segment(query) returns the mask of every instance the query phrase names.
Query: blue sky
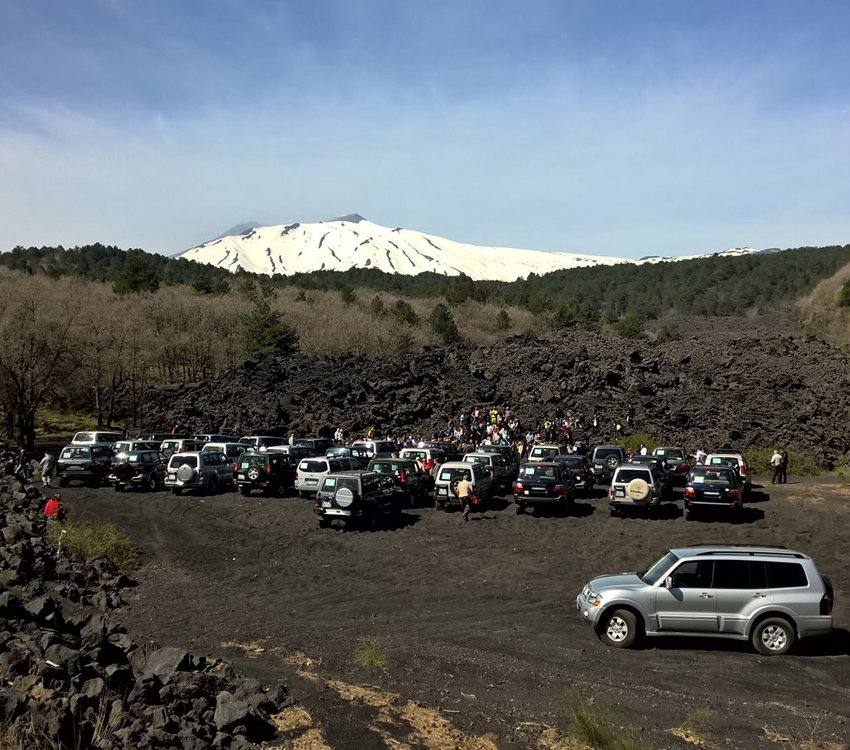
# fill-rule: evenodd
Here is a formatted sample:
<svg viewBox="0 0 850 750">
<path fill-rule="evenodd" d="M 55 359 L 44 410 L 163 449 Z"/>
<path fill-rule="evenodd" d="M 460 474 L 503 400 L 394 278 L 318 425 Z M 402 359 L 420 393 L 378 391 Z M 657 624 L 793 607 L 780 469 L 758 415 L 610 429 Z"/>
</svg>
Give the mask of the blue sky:
<svg viewBox="0 0 850 750">
<path fill-rule="evenodd" d="M 402 226 L 467 242 L 624 256 L 708 252 L 732 246 L 778 247 L 850 243 L 850 54 L 850 5 L 845 2 L 605 0 L 306 0 L 297 3 L 266 0 L 0 0 L 0 251 L 20 245 L 110 243 L 169 253 L 188 248 L 245 220 L 274 223 L 320 220 L 355 211 L 388 226 Z"/>
</svg>

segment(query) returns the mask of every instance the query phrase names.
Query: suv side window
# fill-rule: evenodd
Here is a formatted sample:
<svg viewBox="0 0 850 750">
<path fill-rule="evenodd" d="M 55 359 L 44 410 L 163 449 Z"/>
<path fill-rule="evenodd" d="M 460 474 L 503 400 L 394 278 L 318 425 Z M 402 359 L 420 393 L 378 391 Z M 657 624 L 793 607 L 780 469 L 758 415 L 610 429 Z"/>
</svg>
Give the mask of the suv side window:
<svg viewBox="0 0 850 750">
<path fill-rule="evenodd" d="M 698 561 L 692 560 L 683 563 L 672 572 L 673 588 L 707 588 L 711 587 L 712 581 L 712 562 L 702 560 Z"/>
<path fill-rule="evenodd" d="M 771 561 L 767 563 L 768 576 L 770 588 L 786 588 L 807 587 L 808 581 L 804 569 L 799 563 Z"/>
<path fill-rule="evenodd" d="M 720 589 L 751 589 L 749 562 L 745 560 L 716 560 L 714 566 L 714 587 Z"/>
</svg>

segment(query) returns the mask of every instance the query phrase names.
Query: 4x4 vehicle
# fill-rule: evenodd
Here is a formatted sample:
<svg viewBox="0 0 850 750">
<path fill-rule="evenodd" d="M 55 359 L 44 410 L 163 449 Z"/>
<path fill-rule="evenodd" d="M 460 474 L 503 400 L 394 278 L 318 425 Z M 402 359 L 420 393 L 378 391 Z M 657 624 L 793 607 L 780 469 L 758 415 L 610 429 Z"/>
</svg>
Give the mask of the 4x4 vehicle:
<svg viewBox="0 0 850 750">
<path fill-rule="evenodd" d="M 659 447 L 654 450 L 652 455 L 662 460 L 665 464 L 668 472 L 671 476 L 673 483 L 686 483 L 691 466 L 686 451 L 680 447 Z"/>
<path fill-rule="evenodd" d="M 323 456 L 316 457 L 302 458 L 297 467 L 294 486 L 301 497 L 310 497 L 315 495 L 325 475 L 346 471 L 357 470 L 361 468 L 360 464 L 354 459 L 344 457 L 334 458 L 327 458 Z"/>
<path fill-rule="evenodd" d="M 394 454 L 398 454 L 400 449 L 394 442 L 377 440 L 359 440 L 352 443 L 350 447 L 364 449 L 368 452 L 370 458 L 390 458 Z"/>
<path fill-rule="evenodd" d="M 235 467 L 236 474 L 235 481 L 242 496 L 248 496 L 253 489 L 259 489 L 266 495 L 280 497 L 294 485 L 295 468 L 288 455 L 275 451 L 270 450 L 265 452 L 244 451 L 238 458 Z"/>
<path fill-rule="evenodd" d="M 475 451 L 479 453 L 497 453 L 503 456 L 515 473 L 519 467 L 519 457 L 516 450 L 512 446 L 494 445 L 480 445 Z"/>
<path fill-rule="evenodd" d="M 282 437 L 276 436 L 246 436 L 239 438 L 238 442 L 247 445 L 257 451 L 264 451 L 270 447 L 283 445 L 287 442 Z"/>
<path fill-rule="evenodd" d="M 533 462 L 524 464 L 520 467 L 519 474 L 513 486 L 515 507 L 517 515 L 523 513 L 528 505 L 543 504 L 557 504 L 565 514 L 573 507 L 575 492 L 572 479 L 572 475 L 569 469 L 554 462 Z"/>
<path fill-rule="evenodd" d="M 609 505 L 611 516 L 620 516 L 625 508 L 657 508 L 662 500 L 663 490 L 663 479 L 651 466 L 624 464 L 616 469 L 612 478 L 609 490 Z"/>
<path fill-rule="evenodd" d="M 359 522 L 373 528 L 377 526 L 381 517 L 388 514 L 398 516 L 403 512 L 404 492 L 391 476 L 375 472 L 359 470 L 326 475 L 323 479 L 314 503 L 314 512 L 319 518 L 319 526 L 326 529 L 334 519 L 342 520 L 346 525 Z"/>
<path fill-rule="evenodd" d="M 662 459 L 654 456 L 642 455 L 638 454 L 630 457 L 625 465 L 642 465 L 649 466 L 660 479 L 662 487 L 662 499 L 666 497 L 672 487 L 672 477 Z"/>
<path fill-rule="evenodd" d="M 166 476 L 166 459 L 158 450 L 135 450 L 117 454 L 111 466 L 108 479 L 116 491 L 122 491 L 129 486 L 150 491 L 155 491 L 159 485 L 163 484 Z"/>
<path fill-rule="evenodd" d="M 462 506 L 457 493 L 458 485 L 462 479 L 466 479 L 472 483 L 473 493 L 479 500 L 478 505 L 472 508 L 476 510 L 482 510 L 493 497 L 494 489 L 494 482 L 489 472 L 482 465 L 459 462 L 447 462 L 442 464 L 435 480 L 435 507 L 439 510 L 444 510 L 451 505 Z"/>
<path fill-rule="evenodd" d="M 829 633 L 832 628 L 833 587 L 829 579 L 821 575 L 809 555 L 781 548 L 705 545 L 670 550 L 643 572 L 602 576 L 591 580 L 577 597 L 576 605 L 583 618 L 591 624 L 605 645 L 623 648 L 636 645 L 642 636 L 699 635 L 750 641 L 756 650 L 767 656 L 788 653 L 796 640 Z"/>
<path fill-rule="evenodd" d="M 372 459 L 372 455 L 367 448 L 361 447 L 351 447 L 335 446 L 325 451 L 325 456 L 330 458 L 347 457 L 355 460 L 365 469 L 369 464 Z"/>
<path fill-rule="evenodd" d="M 231 463 L 235 462 L 241 454 L 247 450 L 244 444 L 236 442 L 208 442 L 202 446 L 202 451 L 216 451 L 224 453 Z"/>
<path fill-rule="evenodd" d="M 155 443 L 158 450 L 161 445 L 162 441 L 171 438 L 190 437 L 187 435 L 166 433 L 146 432 L 141 432 L 136 438 L 136 440 L 146 441 Z"/>
<path fill-rule="evenodd" d="M 433 484 L 430 476 L 422 471 L 416 461 L 408 459 L 387 459 L 381 458 L 370 461 L 367 467 L 369 471 L 391 476 L 399 485 L 405 493 L 406 504 L 411 505 L 428 497 L 432 488 Z"/>
<path fill-rule="evenodd" d="M 170 487 L 174 495 L 180 495 L 185 490 L 202 490 L 208 494 L 215 494 L 221 486 L 234 485 L 233 465 L 223 453 L 214 451 L 193 451 L 195 452 L 177 453 L 171 455 L 168 462 L 165 483 L 166 487 Z"/>
<path fill-rule="evenodd" d="M 218 434 L 194 434 L 192 438 L 205 444 L 212 443 L 217 444 L 238 443 L 239 439 L 238 437 L 234 436 Z"/>
<path fill-rule="evenodd" d="M 744 496 L 748 495 L 751 490 L 751 473 L 745 458 L 741 453 L 730 451 L 722 451 L 719 453 L 708 454 L 704 465 L 713 467 L 724 466 L 734 469 L 738 475 L 742 485 L 742 489 Z"/>
<path fill-rule="evenodd" d="M 735 469 L 721 466 L 697 466 L 690 472 L 684 493 L 685 516 L 687 520 L 692 520 L 698 511 L 709 508 L 724 509 L 732 509 L 739 512 L 742 508 L 743 488 Z"/>
<path fill-rule="evenodd" d="M 193 452 L 200 452 L 204 447 L 204 443 L 195 439 L 185 438 L 170 438 L 163 441 L 160 447 L 160 452 L 167 458 L 174 454 Z"/>
<path fill-rule="evenodd" d="M 622 446 L 616 445 L 599 445 L 594 448 L 591 460 L 595 481 L 598 483 L 605 483 L 609 482 L 620 464 L 624 463 L 627 459 L 627 455 L 625 450 Z"/>
<path fill-rule="evenodd" d="M 494 480 L 494 490 L 502 489 L 505 490 L 510 487 L 516 474 L 513 468 L 501 454 L 493 453 L 485 453 L 475 451 L 464 455 L 462 459 L 463 463 L 476 463 L 484 466 L 486 470 L 490 472 Z"/>
<path fill-rule="evenodd" d="M 119 454 L 134 451 L 152 451 L 159 452 L 160 447 L 160 443 L 152 441 L 134 440 L 123 440 L 115 443 L 110 447 L 116 456 Z"/>
<path fill-rule="evenodd" d="M 532 462 L 545 462 L 549 461 L 557 455 L 561 455 L 563 451 L 559 445 L 553 444 L 542 444 L 538 445 L 534 445 L 529 454 L 528 460 Z"/>
<path fill-rule="evenodd" d="M 264 452 L 277 452 L 288 456 L 293 465 L 296 465 L 300 459 L 310 457 L 315 455 L 314 451 L 309 447 L 301 445 L 296 445 L 290 446 L 286 443 L 281 445 L 275 445 L 267 447 Z M 248 450 L 255 450 L 249 447 Z"/>
<path fill-rule="evenodd" d="M 296 441 L 294 445 L 303 446 L 309 448 L 313 451 L 313 455 L 325 455 L 328 449 L 332 448 L 336 445 L 332 439 L 328 438 L 309 438 Z"/>
<path fill-rule="evenodd" d="M 556 463 L 564 469 L 568 469 L 572 476 L 575 489 L 583 491 L 587 495 L 592 494 L 594 476 L 592 466 L 586 456 L 582 455 L 560 455 L 552 458 L 552 462 Z"/>
<path fill-rule="evenodd" d="M 64 446 L 60 453 L 57 464 L 57 474 L 60 487 L 66 486 L 69 481 L 73 479 L 84 481 L 96 486 L 102 485 L 112 460 L 112 451 L 104 445 L 72 445 Z"/>
<path fill-rule="evenodd" d="M 441 463 L 446 463 L 446 454 L 442 449 L 422 447 L 424 448 L 404 448 L 400 453 L 400 458 L 417 461 L 421 459 L 425 461 L 429 460 Z"/>
<path fill-rule="evenodd" d="M 116 442 L 126 439 L 123 433 L 92 431 L 77 432 L 72 439 L 71 445 L 94 445 L 110 447 Z"/>
</svg>

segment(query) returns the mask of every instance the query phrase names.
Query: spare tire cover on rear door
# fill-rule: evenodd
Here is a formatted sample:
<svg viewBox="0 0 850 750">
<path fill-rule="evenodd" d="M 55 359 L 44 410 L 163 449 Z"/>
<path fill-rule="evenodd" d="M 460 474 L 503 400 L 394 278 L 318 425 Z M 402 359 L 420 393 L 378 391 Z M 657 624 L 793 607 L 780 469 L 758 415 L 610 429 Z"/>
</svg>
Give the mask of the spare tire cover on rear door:
<svg viewBox="0 0 850 750">
<path fill-rule="evenodd" d="M 649 483 L 642 479 L 632 479 L 627 486 L 627 494 L 632 500 L 639 501 L 644 501 L 649 497 L 650 493 Z"/>
<path fill-rule="evenodd" d="M 335 492 L 334 499 L 337 505 L 342 508 L 347 508 L 354 502 L 355 494 L 349 487 L 341 487 Z"/>
<path fill-rule="evenodd" d="M 120 462 L 115 468 L 114 472 L 117 477 L 122 480 L 128 480 L 134 476 L 136 470 L 129 462 Z"/>
<path fill-rule="evenodd" d="M 183 463 L 176 471 L 176 475 L 179 480 L 183 482 L 189 482 L 194 478 L 195 474 L 195 469 L 188 465 Z"/>
</svg>

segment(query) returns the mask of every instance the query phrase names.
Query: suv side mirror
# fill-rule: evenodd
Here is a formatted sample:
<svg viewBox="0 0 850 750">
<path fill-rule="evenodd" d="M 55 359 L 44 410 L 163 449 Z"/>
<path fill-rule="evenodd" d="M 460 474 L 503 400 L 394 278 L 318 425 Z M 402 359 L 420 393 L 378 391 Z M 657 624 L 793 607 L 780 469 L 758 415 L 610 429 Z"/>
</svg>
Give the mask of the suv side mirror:
<svg viewBox="0 0 850 750">
<path fill-rule="evenodd" d="M 673 581 L 672 576 L 667 576 L 665 579 L 664 584 L 665 588 L 669 590 L 673 588 Z"/>
</svg>

